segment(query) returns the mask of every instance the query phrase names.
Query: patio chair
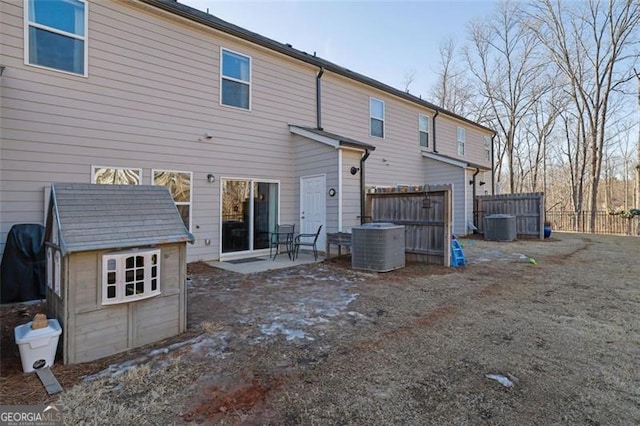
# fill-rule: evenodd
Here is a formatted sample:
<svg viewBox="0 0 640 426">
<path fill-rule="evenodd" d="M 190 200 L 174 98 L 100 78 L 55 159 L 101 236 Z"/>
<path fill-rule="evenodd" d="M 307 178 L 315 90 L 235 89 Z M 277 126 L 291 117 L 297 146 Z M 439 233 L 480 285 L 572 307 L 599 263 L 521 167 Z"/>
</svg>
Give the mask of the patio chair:
<svg viewBox="0 0 640 426">
<path fill-rule="evenodd" d="M 276 226 L 275 232 L 271 233 L 270 244 L 270 256 L 274 260 L 276 259 L 277 255 L 281 253 L 281 247 L 284 247 L 290 259 L 295 260 L 293 249 L 293 240 L 295 225 L 289 224 L 281 224 Z M 275 254 L 273 252 L 275 248 Z"/>
<path fill-rule="evenodd" d="M 314 234 L 300 234 L 295 237 L 294 244 L 294 259 L 298 256 L 300 247 L 303 246 L 308 247 L 312 247 L 313 252 L 315 261 L 318 257 L 317 247 L 316 244 L 321 231 L 323 225 L 320 225 L 316 233 Z"/>
</svg>

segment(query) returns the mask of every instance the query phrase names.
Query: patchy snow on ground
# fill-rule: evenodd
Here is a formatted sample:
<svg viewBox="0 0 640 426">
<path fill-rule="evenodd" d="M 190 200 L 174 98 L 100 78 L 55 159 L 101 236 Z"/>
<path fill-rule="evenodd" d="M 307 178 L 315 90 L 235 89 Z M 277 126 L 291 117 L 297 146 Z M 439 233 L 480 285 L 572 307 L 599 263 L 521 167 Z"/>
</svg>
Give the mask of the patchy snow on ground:
<svg viewBox="0 0 640 426">
<path fill-rule="evenodd" d="M 172 359 L 172 355 L 180 355 L 186 358 L 192 357 L 201 358 L 205 357 L 210 358 L 223 357 L 226 349 L 229 336 L 229 332 L 217 332 L 212 334 L 202 334 L 193 338 L 163 347 L 154 349 L 139 357 L 116 364 L 109 365 L 107 368 L 95 374 L 85 377 L 84 381 L 93 381 L 105 378 L 115 378 L 123 374 L 144 364 L 148 364 L 152 368 L 157 369 L 169 365 Z"/>
<path fill-rule="evenodd" d="M 350 304 L 357 299 L 358 294 L 353 292 L 354 281 L 365 279 L 358 276 L 345 277 L 321 267 L 311 273 L 301 272 L 294 269 L 282 270 L 269 274 L 260 285 L 247 292 L 246 281 L 231 282 L 223 288 L 215 287 L 208 276 L 198 285 L 192 281 L 190 290 L 211 298 L 210 306 L 225 307 L 223 314 L 225 323 L 239 325 L 249 331 L 248 335 L 228 328 L 224 331 L 206 332 L 193 338 L 164 347 L 156 348 L 141 356 L 129 361 L 111 365 L 106 369 L 84 379 L 90 381 L 102 378 L 117 377 L 129 370 L 145 364 L 154 369 L 164 367 L 177 355 L 195 359 L 224 357 L 228 341 L 233 338 L 247 339 L 247 343 L 253 345 L 282 336 L 288 342 L 297 340 L 313 341 L 325 334 L 325 329 L 330 322 L 337 321 L 341 315 L 352 318 L 365 316 L 354 311 L 346 312 Z M 295 284 L 290 284 L 294 277 Z"/>
<path fill-rule="evenodd" d="M 341 291 L 336 294 L 328 292 L 324 297 L 311 296 L 303 297 L 296 301 L 280 305 L 272 305 L 272 309 L 260 313 L 261 321 L 257 324 L 262 335 L 253 340 L 255 344 L 269 337 L 283 335 L 287 341 L 298 339 L 315 340 L 314 335 L 322 335 L 322 325 L 326 324 L 346 310 L 347 306 L 357 298 L 357 294 Z"/>
<path fill-rule="evenodd" d="M 521 253 L 509 253 L 495 249 L 485 249 L 474 247 L 467 250 L 466 257 L 469 264 L 476 264 L 497 261 L 511 261 L 515 260 L 528 261 L 529 257 Z"/>
</svg>

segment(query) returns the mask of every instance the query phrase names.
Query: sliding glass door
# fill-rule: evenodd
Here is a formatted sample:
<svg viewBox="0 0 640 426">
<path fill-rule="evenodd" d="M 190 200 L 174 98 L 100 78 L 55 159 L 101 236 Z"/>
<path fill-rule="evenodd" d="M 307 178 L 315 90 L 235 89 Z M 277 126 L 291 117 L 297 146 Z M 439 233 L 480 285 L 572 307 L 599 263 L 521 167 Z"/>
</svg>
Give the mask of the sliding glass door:
<svg viewBox="0 0 640 426">
<path fill-rule="evenodd" d="M 278 215 L 278 205 L 279 183 L 265 182 L 252 180 L 222 179 L 222 253 L 249 251 L 269 248 L 269 234 L 276 226 Z"/>
</svg>

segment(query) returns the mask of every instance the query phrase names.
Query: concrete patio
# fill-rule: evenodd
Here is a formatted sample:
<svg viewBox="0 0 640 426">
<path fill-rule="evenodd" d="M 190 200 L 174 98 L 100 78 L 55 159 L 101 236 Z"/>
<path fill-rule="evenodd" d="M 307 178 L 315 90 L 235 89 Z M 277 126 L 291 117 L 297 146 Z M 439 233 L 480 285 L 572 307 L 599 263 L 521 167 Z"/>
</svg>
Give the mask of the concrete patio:
<svg viewBox="0 0 640 426">
<path fill-rule="evenodd" d="M 326 258 L 322 255 L 319 255 L 317 261 L 311 252 L 300 252 L 297 258 L 292 261 L 287 254 L 279 254 L 274 260 L 267 255 L 258 256 L 250 258 L 226 261 L 211 261 L 206 263 L 211 266 L 217 268 L 242 274 L 249 274 L 292 267 L 302 265 L 322 262 Z"/>
</svg>

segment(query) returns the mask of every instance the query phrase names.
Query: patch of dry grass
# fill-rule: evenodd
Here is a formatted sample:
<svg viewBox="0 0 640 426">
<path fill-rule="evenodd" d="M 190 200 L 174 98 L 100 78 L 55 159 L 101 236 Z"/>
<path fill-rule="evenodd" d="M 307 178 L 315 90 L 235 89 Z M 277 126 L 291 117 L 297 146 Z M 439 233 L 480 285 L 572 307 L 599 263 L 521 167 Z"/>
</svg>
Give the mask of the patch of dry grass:
<svg viewBox="0 0 640 426">
<path fill-rule="evenodd" d="M 134 424 L 138 425 L 153 424 L 167 424 L 172 423 L 178 406 L 182 403 L 181 392 L 200 375 L 198 368 L 184 362 L 179 356 L 170 360 L 168 365 L 155 367 L 151 364 L 144 364 L 127 370 L 121 374 L 92 381 L 80 383 L 64 393 L 60 399 L 64 409 L 64 419 L 66 424 L 82 425 L 87 424 L 112 424 L 117 425 Z"/>
<path fill-rule="evenodd" d="M 225 325 L 219 322 L 205 321 L 201 321 L 199 325 L 200 329 L 207 333 L 212 333 L 224 330 L 225 326 Z"/>
<path fill-rule="evenodd" d="M 76 386 L 61 396 L 69 424 L 167 424 L 192 421 L 207 424 L 346 424 L 369 425 L 406 424 L 640 424 L 640 372 L 637 367 L 640 301 L 638 289 L 640 239 L 554 233 L 554 240 L 532 240 L 501 243 L 473 240 L 463 241 L 470 266 L 453 270 L 413 265 L 383 275 L 350 271 L 345 259 L 247 277 L 218 272 L 208 273 L 205 264 L 194 278 L 189 301 L 191 333 L 203 334 L 197 344 L 163 355 L 126 372 Z M 312 339 L 287 339 L 281 335 L 264 336 L 259 327 L 306 310 L 314 314 L 291 326 L 305 330 Z M 512 374 L 520 380 L 511 388 L 505 388 L 485 374 Z M 225 345 L 207 347 L 204 343 L 222 332 Z M 337 302 L 352 294 L 356 295 L 346 306 Z M 536 266 L 525 261 L 531 256 L 538 261 Z"/>
</svg>

